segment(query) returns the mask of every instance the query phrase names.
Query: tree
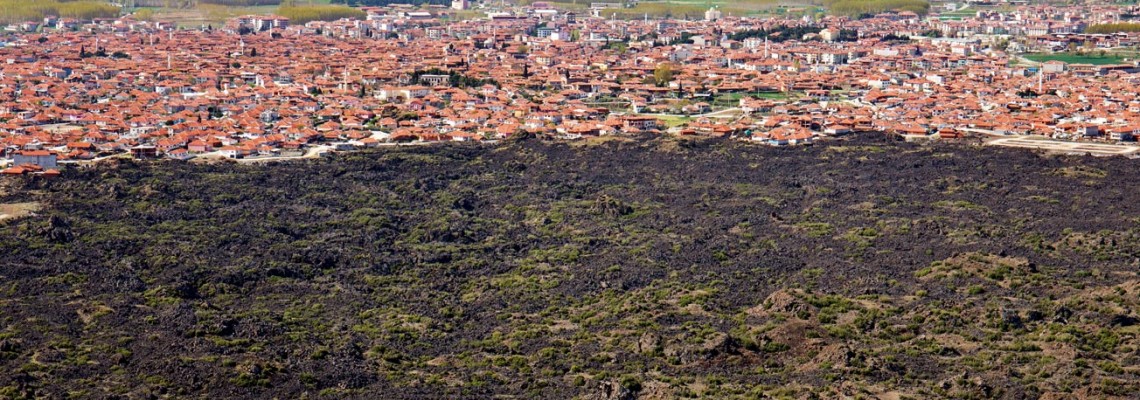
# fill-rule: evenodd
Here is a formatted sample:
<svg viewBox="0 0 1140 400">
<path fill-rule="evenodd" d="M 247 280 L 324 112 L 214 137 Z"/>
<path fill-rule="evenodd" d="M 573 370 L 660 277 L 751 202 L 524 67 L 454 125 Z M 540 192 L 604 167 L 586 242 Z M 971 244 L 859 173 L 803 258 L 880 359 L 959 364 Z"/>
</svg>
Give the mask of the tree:
<svg viewBox="0 0 1140 400">
<path fill-rule="evenodd" d="M 662 63 L 657 65 L 654 71 L 653 76 L 655 82 L 658 87 L 664 86 L 673 80 L 674 74 L 674 67 L 668 63 Z"/>
<path fill-rule="evenodd" d="M 251 48 L 250 56 L 253 57 L 257 57 L 257 49 L 255 48 Z"/>
<path fill-rule="evenodd" d="M 154 18 L 154 10 L 149 8 L 144 8 L 142 9 L 138 9 L 134 14 L 134 18 L 141 21 L 152 21 Z"/>
<path fill-rule="evenodd" d="M 1002 39 L 1002 40 L 995 44 L 994 47 L 997 50 L 1004 51 L 1008 49 L 1010 43 L 1009 39 Z"/>
</svg>

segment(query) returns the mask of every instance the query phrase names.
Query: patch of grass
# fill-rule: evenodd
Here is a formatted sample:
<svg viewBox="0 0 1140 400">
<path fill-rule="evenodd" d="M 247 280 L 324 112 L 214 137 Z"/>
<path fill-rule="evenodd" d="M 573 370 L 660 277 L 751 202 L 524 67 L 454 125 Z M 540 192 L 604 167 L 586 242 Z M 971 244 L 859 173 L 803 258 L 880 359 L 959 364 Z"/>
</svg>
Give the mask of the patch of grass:
<svg viewBox="0 0 1140 400">
<path fill-rule="evenodd" d="M 830 235 L 834 232 L 834 228 L 831 224 L 822 222 L 801 222 L 796 224 L 796 227 L 804 231 L 809 237 L 816 238 L 822 237 Z"/>
<path fill-rule="evenodd" d="M 1038 53 L 1024 55 L 1023 57 L 1030 60 L 1038 62 L 1052 61 L 1053 60 L 1073 64 L 1086 64 L 1101 65 L 1120 64 L 1125 62 L 1126 58 L 1106 53 Z"/>
<path fill-rule="evenodd" d="M 943 208 L 958 211 L 966 210 L 973 211 L 984 211 L 988 209 L 984 206 L 983 206 L 964 200 L 951 201 L 943 200 L 932 203 L 932 206 L 939 208 Z"/>
<path fill-rule="evenodd" d="M 692 117 L 680 116 L 659 116 L 655 117 L 658 118 L 666 128 L 671 128 L 686 125 L 692 121 Z"/>
<path fill-rule="evenodd" d="M 1077 165 L 1079 166 L 1069 166 L 1055 169 L 1051 171 L 1051 174 L 1061 176 L 1073 178 L 1103 178 L 1107 177 L 1107 172 L 1093 167 Z"/>
</svg>

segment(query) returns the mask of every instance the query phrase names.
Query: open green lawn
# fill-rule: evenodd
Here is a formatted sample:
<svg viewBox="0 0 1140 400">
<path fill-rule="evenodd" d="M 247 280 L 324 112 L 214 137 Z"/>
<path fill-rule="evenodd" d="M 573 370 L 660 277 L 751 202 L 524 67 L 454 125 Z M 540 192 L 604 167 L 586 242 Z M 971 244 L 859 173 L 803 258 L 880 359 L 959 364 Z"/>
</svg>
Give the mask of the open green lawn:
<svg viewBox="0 0 1140 400">
<path fill-rule="evenodd" d="M 1053 60 L 1069 63 L 1103 65 L 1125 63 L 1125 57 L 1111 54 L 1089 53 L 1085 54 L 1071 53 L 1038 53 L 1036 54 L 1028 54 L 1024 56 L 1027 59 L 1038 62 L 1043 62 Z"/>
<path fill-rule="evenodd" d="M 671 128 L 688 124 L 692 119 L 691 117 L 679 116 L 654 116 L 657 118 L 663 123 L 666 128 Z"/>
</svg>

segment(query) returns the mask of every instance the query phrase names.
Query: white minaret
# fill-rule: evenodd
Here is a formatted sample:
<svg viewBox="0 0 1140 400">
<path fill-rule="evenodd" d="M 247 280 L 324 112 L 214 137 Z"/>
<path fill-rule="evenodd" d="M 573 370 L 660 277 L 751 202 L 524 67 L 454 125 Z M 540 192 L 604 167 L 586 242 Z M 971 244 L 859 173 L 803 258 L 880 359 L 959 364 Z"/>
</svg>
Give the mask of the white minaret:
<svg viewBox="0 0 1140 400">
<path fill-rule="evenodd" d="M 167 66 L 168 70 L 172 70 L 172 54 L 168 53 L 167 62 Z"/>
</svg>

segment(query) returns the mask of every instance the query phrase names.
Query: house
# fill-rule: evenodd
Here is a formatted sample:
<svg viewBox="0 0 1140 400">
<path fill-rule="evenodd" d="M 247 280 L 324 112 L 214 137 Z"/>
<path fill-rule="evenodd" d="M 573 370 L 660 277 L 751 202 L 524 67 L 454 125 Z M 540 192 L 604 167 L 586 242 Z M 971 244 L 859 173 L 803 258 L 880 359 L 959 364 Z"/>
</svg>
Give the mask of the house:
<svg viewBox="0 0 1140 400">
<path fill-rule="evenodd" d="M 837 29 L 831 28 L 820 30 L 819 35 L 820 39 L 826 42 L 833 42 L 838 38 L 840 33 Z"/>
<path fill-rule="evenodd" d="M 29 151 L 23 151 L 15 153 L 13 157 L 13 164 L 18 166 L 27 165 L 33 165 L 45 168 L 57 168 L 57 154 L 46 150 L 33 150 Z"/>
<path fill-rule="evenodd" d="M 1067 66 L 1065 62 L 1054 60 L 1050 60 L 1041 64 L 1042 67 L 1041 70 L 1044 73 L 1054 74 L 1055 73 L 1061 73 L 1065 71 Z"/>
<path fill-rule="evenodd" d="M 1140 135 L 1140 126 L 1115 126 L 1108 129 L 1108 136 L 1110 140 L 1117 141 L 1134 141 L 1139 133 Z"/>
<path fill-rule="evenodd" d="M 152 145 L 141 145 L 130 148 L 130 152 L 132 156 L 139 159 L 154 158 L 158 158 L 159 151 L 157 147 Z"/>
<path fill-rule="evenodd" d="M 622 120 L 624 128 L 628 130 L 642 131 L 647 130 L 656 130 L 659 126 L 660 122 L 657 118 L 648 116 L 625 116 Z"/>
<path fill-rule="evenodd" d="M 199 140 L 195 140 L 190 142 L 187 147 L 189 152 L 198 153 L 203 153 L 208 152 L 213 150 L 213 146 L 208 143 L 204 141 Z"/>
<path fill-rule="evenodd" d="M 1099 127 L 1095 125 L 1085 125 L 1081 126 L 1077 126 L 1076 130 L 1075 135 L 1079 137 L 1091 137 L 1100 136 L 1101 134 Z"/>
<path fill-rule="evenodd" d="M 167 157 L 178 160 L 187 160 L 194 157 L 194 155 L 190 153 L 185 149 L 179 148 L 166 152 Z"/>
<path fill-rule="evenodd" d="M 228 158 L 234 159 L 238 158 L 242 156 L 242 151 L 238 147 L 234 146 L 224 146 L 219 151 L 222 156 Z"/>
<path fill-rule="evenodd" d="M 5 175 L 16 175 L 35 174 L 47 177 L 53 177 L 61 175 L 59 169 L 47 169 L 34 165 L 21 165 L 8 168 L 0 171 L 0 174 Z"/>
</svg>

